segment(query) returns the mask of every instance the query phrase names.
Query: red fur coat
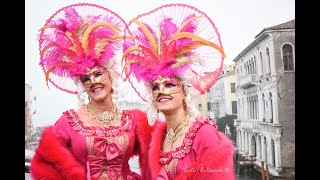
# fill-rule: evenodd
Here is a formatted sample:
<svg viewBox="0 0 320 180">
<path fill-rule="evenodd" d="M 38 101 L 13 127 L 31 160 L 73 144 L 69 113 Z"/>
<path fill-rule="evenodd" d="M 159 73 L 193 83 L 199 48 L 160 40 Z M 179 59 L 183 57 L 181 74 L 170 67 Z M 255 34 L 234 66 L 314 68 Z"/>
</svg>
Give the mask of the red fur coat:
<svg viewBox="0 0 320 180">
<path fill-rule="evenodd" d="M 64 180 L 62 179 L 71 180 L 85 180 L 87 175 L 87 163 L 76 158 L 70 149 L 69 142 L 64 139 L 58 138 L 57 131 L 61 130 L 56 126 L 59 126 L 58 122 L 53 126 L 49 126 L 45 128 L 43 132 L 34 156 L 32 160 L 30 169 L 31 175 L 33 179 L 39 179 Z M 133 124 L 134 130 L 135 142 L 129 142 L 133 144 L 133 153 L 127 156 L 139 155 L 139 162 L 141 169 L 141 173 L 143 180 L 145 175 L 147 151 L 151 138 L 150 136 L 151 128 L 148 124 L 146 114 L 139 110 L 129 110 L 128 113 L 132 115 Z M 69 126 L 70 118 L 66 118 L 63 114 L 58 121 L 62 121 L 61 119 L 69 119 L 68 121 L 64 120 L 64 126 Z M 75 136 L 83 137 L 76 134 L 78 132 L 73 132 L 69 134 L 65 133 L 71 140 Z M 71 124 L 70 127 L 63 129 L 72 129 Z M 81 142 L 84 140 L 81 139 L 77 142 Z"/>
<path fill-rule="evenodd" d="M 176 175 L 169 175 L 170 173 L 165 170 L 160 162 L 162 141 L 166 128 L 166 124 L 163 122 L 156 122 L 148 154 L 149 158 L 148 167 L 150 171 L 147 175 L 147 179 L 174 179 L 185 179 L 197 179 L 202 180 L 206 179 L 215 180 L 235 180 L 234 165 L 234 149 L 233 142 L 227 138 L 224 134 L 217 130 L 217 127 L 206 119 L 199 117 L 190 128 L 184 139 L 184 143 L 173 152 L 181 152 L 175 156 L 179 159 L 176 165 Z"/>
</svg>

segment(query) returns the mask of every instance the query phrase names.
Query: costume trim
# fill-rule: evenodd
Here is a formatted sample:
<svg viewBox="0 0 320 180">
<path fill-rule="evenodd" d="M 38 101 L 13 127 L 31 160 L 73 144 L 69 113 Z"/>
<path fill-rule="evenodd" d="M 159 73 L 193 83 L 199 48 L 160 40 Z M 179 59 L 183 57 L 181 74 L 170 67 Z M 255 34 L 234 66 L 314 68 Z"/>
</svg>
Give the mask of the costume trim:
<svg viewBox="0 0 320 180">
<path fill-rule="evenodd" d="M 220 142 L 217 147 L 206 153 L 201 155 L 200 159 L 198 159 L 195 163 L 191 165 L 188 169 L 193 169 L 196 171 L 186 171 L 182 172 L 178 175 L 176 179 L 206 179 L 231 180 L 235 180 L 234 168 L 233 162 L 234 148 L 231 140 L 227 139 L 225 136 L 221 136 Z M 149 162 L 150 175 L 150 179 L 156 179 L 159 172 L 162 167 L 160 160 L 161 149 L 163 134 L 166 128 L 166 123 L 157 121 L 155 125 L 155 129 L 151 140 L 149 154 L 148 152 L 149 159 L 148 164 Z M 204 123 L 200 123 L 200 126 L 207 123 L 212 124 L 204 120 Z"/>
</svg>

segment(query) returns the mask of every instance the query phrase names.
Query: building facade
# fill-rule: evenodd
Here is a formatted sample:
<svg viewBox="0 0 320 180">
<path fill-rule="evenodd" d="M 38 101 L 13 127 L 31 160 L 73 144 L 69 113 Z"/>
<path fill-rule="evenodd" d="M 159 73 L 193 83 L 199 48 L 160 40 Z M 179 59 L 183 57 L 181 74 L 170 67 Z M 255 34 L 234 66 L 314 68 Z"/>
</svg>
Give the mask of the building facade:
<svg viewBox="0 0 320 180">
<path fill-rule="evenodd" d="M 29 84 L 25 84 L 25 146 L 28 150 L 29 147 L 30 149 L 29 144 L 31 136 L 32 121 L 31 120 L 32 113 L 31 112 L 31 97 L 30 99 L 31 86 Z"/>
<path fill-rule="evenodd" d="M 215 83 L 213 87 L 211 87 L 207 94 L 208 100 L 208 110 L 209 118 L 211 119 L 215 119 L 220 118 L 226 115 L 226 114 L 233 115 L 237 115 L 237 103 L 236 88 L 235 84 L 236 80 L 235 68 L 235 64 L 225 64 L 221 73 L 216 83 Z"/>
<path fill-rule="evenodd" d="M 117 100 L 119 101 L 115 101 L 115 103 L 119 108 L 124 110 L 133 109 L 139 109 L 145 111 L 146 111 L 147 105 L 147 104 L 142 101 L 138 101 L 124 100 Z"/>
<path fill-rule="evenodd" d="M 250 164 L 260 171 L 262 162 L 268 165 L 270 175 L 275 178 L 280 177 L 284 177 L 291 178 L 295 176 L 295 92 L 295 19 L 291 21 L 263 29 L 255 38 L 255 40 L 247 47 L 234 59 L 236 70 L 236 91 L 238 107 L 238 111 L 237 118 L 234 123 L 237 133 L 237 144 L 236 142 L 238 156 L 246 160 L 238 163 Z"/>
</svg>

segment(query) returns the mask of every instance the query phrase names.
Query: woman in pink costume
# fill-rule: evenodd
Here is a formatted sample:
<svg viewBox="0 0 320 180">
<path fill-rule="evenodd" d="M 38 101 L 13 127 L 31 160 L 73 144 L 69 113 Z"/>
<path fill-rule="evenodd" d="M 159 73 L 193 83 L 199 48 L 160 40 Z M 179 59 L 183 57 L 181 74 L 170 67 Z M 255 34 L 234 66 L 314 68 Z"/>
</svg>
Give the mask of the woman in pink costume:
<svg viewBox="0 0 320 180">
<path fill-rule="evenodd" d="M 145 172 L 145 157 L 150 140 L 150 132 L 146 114 L 137 109 L 131 110 L 122 110 L 114 104 L 113 99 L 116 95 L 117 81 L 121 74 L 120 59 L 122 54 L 123 42 L 127 26 L 123 19 L 113 12 L 106 8 L 93 4 L 82 3 L 68 6 L 61 9 L 51 16 L 43 27 L 39 36 L 40 64 L 46 76 L 46 80 L 59 89 L 68 93 L 78 94 L 80 109 L 71 109 L 64 112 L 53 126 L 49 126 L 45 128 L 31 163 L 31 175 L 33 179 L 53 179 L 57 180 L 68 179 L 72 180 L 91 179 L 143 179 Z M 131 171 L 128 162 L 133 155 L 139 155 L 139 161 L 141 169 L 141 175 Z M 85 103 L 84 92 L 88 96 L 89 102 Z"/>
<path fill-rule="evenodd" d="M 125 64 L 123 72 L 132 86 L 142 99 L 150 104 L 150 109 L 147 113 L 149 123 L 154 123 L 155 130 L 152 135 L 148 157 L 147 179 L 196 179 L 235 180 L 234 165 L 234 145 L 223 133 L 219 132 L 216 125 L 206 117 L 202 117 L 198 112 L 195 106 L 195 99 L 212 87 L 221 73 L 223 62 L 225 55 L 217 29 L 211 19 L 204 13 L 193 7 L 183 4 L 169 4 L 157 8 L 147 13 L 139 15 L 129 23 L 129 29 L 135 39 L 125 41 L 123 60 Z M 157 117 L 160 111 L 162 117 Z"/>
</svg>

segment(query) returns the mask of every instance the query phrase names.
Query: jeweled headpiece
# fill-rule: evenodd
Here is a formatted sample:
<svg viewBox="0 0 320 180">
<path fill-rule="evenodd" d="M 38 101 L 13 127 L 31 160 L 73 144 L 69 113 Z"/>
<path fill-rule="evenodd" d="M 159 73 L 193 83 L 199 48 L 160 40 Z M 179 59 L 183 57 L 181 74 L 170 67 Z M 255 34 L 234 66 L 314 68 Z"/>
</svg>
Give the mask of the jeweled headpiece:
<svg viewBox="0 0 320 180">
<path fill-rule="evenodd" d="M 145 84 L 150 82 L 156 79 L 160 76 L 165 77 L 179 77 L 184 75 L 184 80 L 202 94 L 208 89 L 212 87 L 217 80 L 221 72 L 225 55 L 218 30 L 210 18 L 203 12 L 191 6 L 184 4 L 168 4 L 155 9 L 147 13 L 142 14 L 131 20 L 128 26 L 131 34 L 135 38 L 126 40 L 124 46 L 124 52 L 123 59 L 125 79 L 129 81 L 140 97 L 145 101 L 149 101 L 151 94 L 146 88 Z"/>
<path fill-rule="evenodd" d="M 67 6 L 56 11 L 46 22 L 43 28 L 40 29 L 41 32 L 39 37 L 40 63 L 46 76 L 47 83 L 50 82 L 59 89 L 71 93 L 77 94 L 79 91 L 79 77 L 85 74 L 87 70 L 97 66 L 105 66 L 111 76 L 119 76 L 121 70 L 120 63 L 116 62 L 121 59 L 125 29 L 127 28 L 125 21 L 119 15 L 104 7 L 94 4 L 84 3 L 80 3 Z"/>
</svg>

